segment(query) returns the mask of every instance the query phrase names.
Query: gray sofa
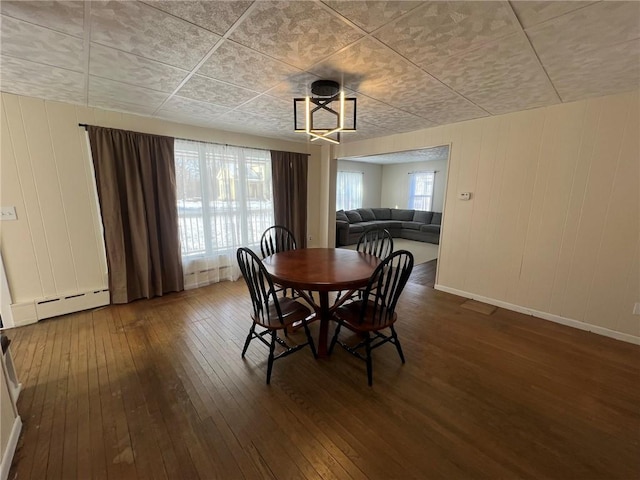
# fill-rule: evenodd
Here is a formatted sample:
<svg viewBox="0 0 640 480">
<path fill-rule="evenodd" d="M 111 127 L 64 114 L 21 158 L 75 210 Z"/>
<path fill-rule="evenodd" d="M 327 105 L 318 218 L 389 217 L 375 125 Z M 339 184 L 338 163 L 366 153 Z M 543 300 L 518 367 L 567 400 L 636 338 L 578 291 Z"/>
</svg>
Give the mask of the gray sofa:
<svg viewBox="0 0 640 480">
<path fill-rule="evenodd" d="M 354 210 L 340 211 L 336 212 L 336 246 L 342 246 L 356 243 L 364 231 L 368 228 L 376 226 L 386 228 L 394 237 L 439 244 L 442 213 L 407 209 L 375 208 L 363 208 Z"/>
</svg>

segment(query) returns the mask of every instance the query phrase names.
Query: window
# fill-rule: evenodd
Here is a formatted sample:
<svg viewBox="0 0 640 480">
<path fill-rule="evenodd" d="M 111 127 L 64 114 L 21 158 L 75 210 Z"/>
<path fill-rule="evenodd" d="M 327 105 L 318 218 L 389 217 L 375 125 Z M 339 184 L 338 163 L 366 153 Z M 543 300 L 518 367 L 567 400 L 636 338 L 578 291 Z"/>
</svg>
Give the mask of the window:
<svg viewBox="0 0 640 480">
<path fill-rule="evenodd" d="M 336 210 L 349 210 L 358 208 L 362 208 L 363 196 L 363 172 L 337 171 L 336 194 Z"/>
<path fill-rule="evenodd" d="M 432 211 L 435 171 L 426 171 L 424 172 L 416 172 L 410 173 L 409 197 L 408 208 L 417 210 Z"/>
<path fill-rule="evenodd" d="M 262 233 L 274 223 L 272 192 L 270 151 L 268 151 L 182 140 L 175 140 L 176 183 L 178 210 L 179 230 L 186 287 L 190 288 L 227 279 L 233 280 L 239 277 L 239 271 L 235 259 L 235 252 L 239 246 L 258 247 Z"/>
</svg>

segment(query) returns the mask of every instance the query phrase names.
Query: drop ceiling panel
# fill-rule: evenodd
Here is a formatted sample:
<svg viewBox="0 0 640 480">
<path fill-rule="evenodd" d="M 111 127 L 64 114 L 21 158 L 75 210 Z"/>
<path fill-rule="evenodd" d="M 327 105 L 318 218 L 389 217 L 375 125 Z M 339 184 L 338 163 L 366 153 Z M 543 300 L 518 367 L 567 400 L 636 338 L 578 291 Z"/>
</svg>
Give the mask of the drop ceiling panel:
<svg viewBox="0 0 640 480">
<path fill-rule="evenodd" d="M 640 40 L 636 39 L 628 42 L 617 44 L 580 55 L 573 55 L 574 67 L 570 69 L 563 68 L 564 64 L 560 58 L 548 63 L 547 70 L 563 101 L 572 101 L 594 96 L 597 96 L 632 90 L 638 87 L 640 79 Z"/>
<path fill-rule="evenodd" d="M 560 102 L 538 62 L 530 46 L 522 34 L 516 34 L 506 39 L 486 45 L 476 50 L 452 57 L 428 67 L 432 74 L 474 103 L 493 114 L 497 114 L 543 106 Z"/>
<path fill-rule="evenodd" d="M 238 19 L 253 2 L 249 1 L 244 1 L 234 0 L 232 1 L 207 1 L 203 2 L 189 1 L 145 1 L 144 3 L 209 30 L 220 35 L 224 34 Z"/>
<path fill-rule="evenodd" d="M 80 73 L 6 56 L 0 56 L 0 89 L 5 92 L 70 103 L 85 103 L 85 76 Z"/>
<path fill-rule="evenodd" d="M 418 65 L 423 66 L 442 60 L 447 57 L 463 52 L 517 31 L 509 10 L 509 5 L 505 2 L 484 1 L 480 2 L 428 2 L 422 7 L 415 10 L 409 15 L 381 29 L 375 36 L 389 46 Z"/>
<path fill-rule="evenodd" d="M 83 37 L 84 31 L 84 2 L 80 1 L 32 2 L 22 1 L 8 1 L 4 0 L 0 2 L 0 13 L 12 17 L 37 25 L 78 37 Z"/>
<path fill-rule="evenodd" d="M 311 2 L 281 2 L 259 1 L 242 24 L 231 34 L 230 39 L 289 64 L 303 69 L 357 40 L 363 35 L 315 3 Z"/>
<path fill-rule="evenodd" d="M 89 103 L 93 106 L 99 105 L 108 109 L 111 104 L 113 109 L 122 110 L 117 105 L 127 104 L 148 107 L 154 109 L 158 108 L 167 97 L 167 94 L 144 88 L 98 77 L 89 76 Z"/>
<path fill-rule="evenodd" d="M 435 125 L 439 125 L 458 122 L 488 116 L 488 112 L 479 107 L 461 96 L 455 96 L 447 100 L 432 104 L 416 104 L 408 107 L 408 110 L 428 119 Z"/>
<path fill-rule="evenodd" d="M 229 108 L 219 105 L 212 104 L 178 96 L 174 96 L 165 103 L 158 112 L 158 114 L 167 116 L 174 114 L 185 117 L 190 115 L 197 119 L 209 121 L 229 111 Z"/>
<path fill-rule="evenodd" d="M 589 52 L 615 44 L 629 41 L 640 37 L 640 2 L 602 2 L 587 8 L 580 9 L 549 22 L 530 28 L 526 32 L 541 61 L 545 64 L 553 59 L 563 57 L 566 61 L 570 55 L 583 55 Z M 569 68 L 571 61 L 565 68 Z"/>
<path fill-rule="evenodd" d="M 236 107 L 256 96 L 258 93 L 250 90 L 225 83 L 206 77 L 194 74 L 178 92 L 179 96 L 212 103 L 219 105 L 230 107 Z"/>
<path fill-rule="evenodd" d="M 197 73 L 216 79 L 261 92 L 284 80 L 288 77 L 300 73 L 299 69 L 273 59 L 248 48 L 233 42 L 228 41 L 223 43 L 201 67 Z M 228 68 L 229 65 L 236 65 L 233 69 Z"/>
<path fill-rule="evenodd" d="M 0 23 L 1 29 L 0 41 L 1 41 L 2 54 L 25 59 L 30 61 L 54 66 L 79 72 L 83 72 L 83 40 L 72 36 L 9 17 L 3 16 Z"/>
<path fill-rule="evenodd" d="M 424 118 L 396 108 L 371 98 L 361 95 L 356 95 L 357 101 L 357 120 L 378 125 L 390 131 L 394 131 L 396 127 L 408 132 L 407 127 L 414 127 L 409 130 L 415 130 L 435 125 Z M 349 94 L 350 97 L 354 95 Z"/>
<path fill-rule="evenodd" d="M 551 1 L 547 0 L 533 1 L 524 1 L 521 0 L 510 2 L 520 22 L 525 29 L 551 19 L 558 17 L 572 11 L 585 7 L 594 3 L 590 1 L 561 1 L 557 0 Z"/>
<path fill-rule="evenodd" d="M 422 4 L 422 2 L 414 1 L 341 1 L 325 1 L 324 3 L 342 15 L 367 32 L 371 32 L 392 20 L 410 11 L 414 8 Z"/>
<path fill-rule="evenodd" d="M 139 2 L 91 2 L 91 41 L 184 69 L 192 69 L 215 44 L 219 40 L 220 36 Z"/>
<path fill-rule="evenodd" d="M 93 75 L 142 87 L 169 93 L 173 91 L 188 74 L 187 71 L 138 56 L 97 44 L 92 44 L 90 52 L 90 74 Z"/>
</svg>

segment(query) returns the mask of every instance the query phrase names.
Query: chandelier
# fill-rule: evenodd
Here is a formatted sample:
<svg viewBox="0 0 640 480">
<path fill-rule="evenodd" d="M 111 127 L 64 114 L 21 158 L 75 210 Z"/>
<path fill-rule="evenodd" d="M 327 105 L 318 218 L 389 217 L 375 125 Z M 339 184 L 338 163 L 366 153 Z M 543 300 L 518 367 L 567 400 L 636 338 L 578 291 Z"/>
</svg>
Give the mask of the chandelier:
<svg viewBox="0 0 640 480">
<path fill-rule="evenodd" d="M 312 83 L 311 88 L 311 95 L 303 98 L 294 98 L 294 131 L 298 133 L 306 133 L 312 141 L 323 140 L 339 145 L 341 133 L 356 132 L 356 98 L 345 98 L 344 93 L 340 88 L 339 83 L 331 80 L 319 80 Z"/>
</svg>

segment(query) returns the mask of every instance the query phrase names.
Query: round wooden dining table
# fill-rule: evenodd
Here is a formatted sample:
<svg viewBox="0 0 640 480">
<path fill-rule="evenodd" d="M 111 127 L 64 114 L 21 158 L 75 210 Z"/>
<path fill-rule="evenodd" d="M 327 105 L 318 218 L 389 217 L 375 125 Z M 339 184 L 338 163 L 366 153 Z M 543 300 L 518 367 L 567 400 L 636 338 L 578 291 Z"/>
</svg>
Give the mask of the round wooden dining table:
<svg viewBox="0 0 640 480">
<path fill-rule="evenodd" d="M 274 282 L 284 287 L 293 288 L 312 305 L 320 322 L 320 330 L 317 348 L 318 356 L 322 358 L 327 356 L 327 341 L 329 320 L 339 303 L 329 306 L 329 292 L 336 291 L 351 291 L 365 286 L 381 259 L 372 255 L 347 249 L 333 248 L 307 248 L 280 252 L 267 257 L 263 261 L 269 274 L 273 277 Z M 306 294 L 307 291 L 318 292 L 320 303 L 319 306 L 310 295 Z"/>
</svg>

